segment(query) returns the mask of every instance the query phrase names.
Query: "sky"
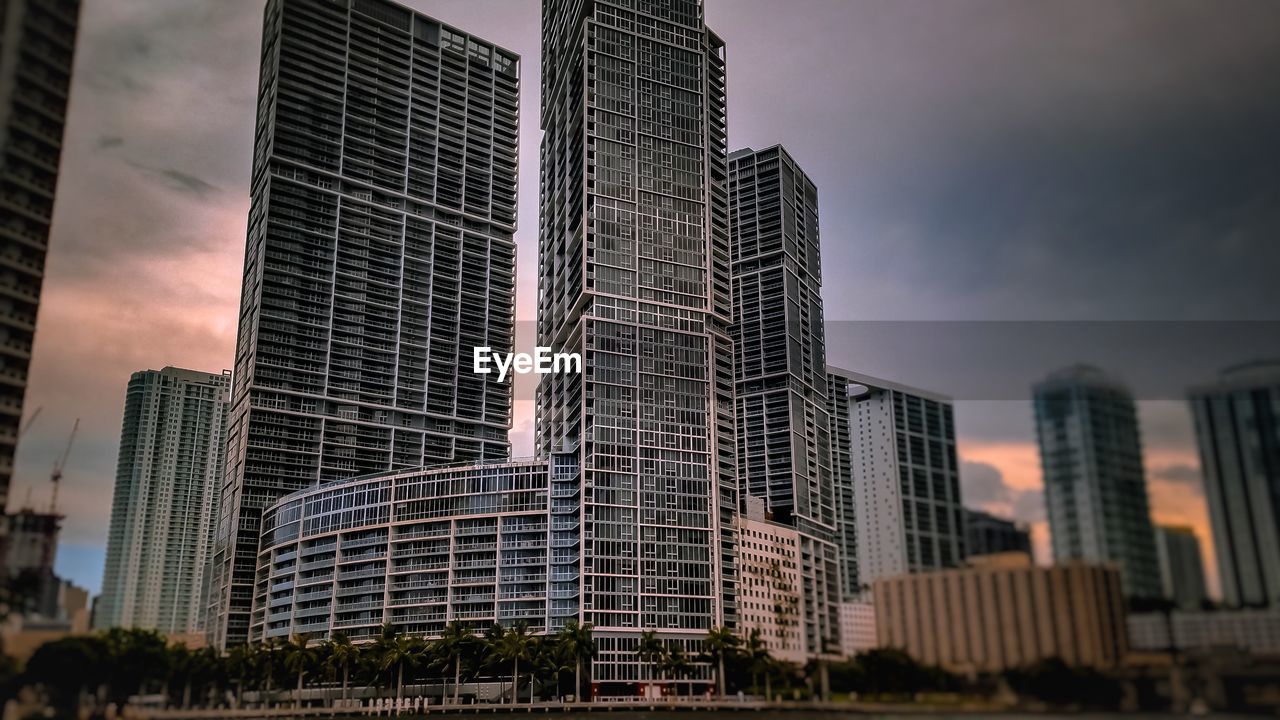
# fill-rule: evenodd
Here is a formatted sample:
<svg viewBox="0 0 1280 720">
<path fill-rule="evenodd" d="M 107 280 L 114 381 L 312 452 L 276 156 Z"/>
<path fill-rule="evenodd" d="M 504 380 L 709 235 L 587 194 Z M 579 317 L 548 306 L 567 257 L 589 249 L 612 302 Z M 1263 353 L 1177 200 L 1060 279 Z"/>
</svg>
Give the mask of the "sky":
<svg viewBox="0 0 1280 720">
<path fill-rule="evenodd" d="M 1137 393 L 1154 518 L 1195 527 L 1215 586 L 1213 558 L 1190 419 L 1180 388 L 1209 378 L 1221 366 L 1279 350 L 1254 341 L 1277 334 L 1280 208 L 1280 4 L 1270 0 L 790 0 L 708 0 L 708 23 L 727 42 L 730 148 L 784 144 L 819 188 L 829 363 L 955 396 L 965 502 L 1031 523 L 1039 560 L 1048 561 L 1046 528 L 1028 387 L 1060 364 L 1097 362 L 1142 390 Z M 95 591 L 99 588 L 126 382 L 133 371 L 170 365 L 215 372 L 231 366 L 248 201 L 262 0 L 95 0 L 84 5 L 59 189 L 26 407 L 44 409 L 20 446 L 11 505 L 47 504 L 49 470 L 77 416 L 82 426 L 64 476 L 60 507 L 67 516 L 58 570 Z M 538 2 L 534 0 L 413 0 L 415 8 L 521 54 L 524 109 L 538 106 Z M 536 304 L 537 116 L 526 112 L 521 127 L 517 315 L 532 321 Z M 532 451 L 528 383 L 518 389 L 513 452 Z M 1180 372 L 1157 388 L 1141 387 L 1152 374 L 1175 365 Z"/>
</svg>

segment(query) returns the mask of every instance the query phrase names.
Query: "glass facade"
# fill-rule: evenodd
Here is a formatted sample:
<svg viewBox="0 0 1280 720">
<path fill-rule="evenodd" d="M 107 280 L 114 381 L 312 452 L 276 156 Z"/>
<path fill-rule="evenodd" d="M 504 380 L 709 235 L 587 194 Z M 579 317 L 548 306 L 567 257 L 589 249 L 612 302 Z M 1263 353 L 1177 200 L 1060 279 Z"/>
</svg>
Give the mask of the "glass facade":
<svg viewBox="0 0 1280 720">
<path fill-rule="evenodd" d="M 1227 368 L 1215 382 L 1194 388 L 1189 392 L 1224 604 L 1230 607 L 1280 607 L 1280 361 L 1265 361 Z"/>
<path fill-rule="evenodd" d="M 80 0 L 0 0 L 0 509 L 6 506 L 22 414 L 56 191 L 80 10 Z"/>
<path fill-rule="evenodd" d="M 101 593 L 92 617 L 96 629 L 118 627 L 152 629 L 171 635 L 203 631 L 206 573 L 224 469 L 230 375 L 170 368 L 133 373 L 127 389 Z"/>
<path fill-rule="evenodd" d="M 532 632 L 543 632 L 555 624 L 553 603 L 561 598 L 554 588 L 577 569 L 559 561 L 564 550 L 577 544 L 576 527 L 569 528 L 555 508 L 556 499 L 573 496 L 579 491 L 575 456 L 558 454 L 547 461 L 521 461 L 387 473 L 337 482 L 290 494 L 264 511 L 250 636 L 253 641 L 305 633 L 314 638 L 325 638 L 338 629 L 357 642 L 375 639 L 384 623 L 414 635 L 437 636 L 454 619 L 480 633 L 495 623 L 527 623 Z"/>
<path fill-rule="evenodd" d="M 1034 387 L 1034 409 L 1054 558 L 1058 562 L 1074 559 L 1119 563 L 1126 597 L 1160 599 L 1162 590 L 1146 486 L 1136 409 L 1128 390 L 1096 368 L 1078 365 L 1055 373 Z"/>
<path fill-rule="evenodd" d="M 781 146 L 757 151 L 740 149 L 729 156 L 734 317 L 732 337 L 736 351 L 736 408 L 740 491 L 747 497 L 762 499 L 772 521 L 797 529 L 799 538 L 802 653 L 812 656 L 839 652 L 839 620 L 838 553 L 821 288 L 821 261 L 816 187 Z"/>
<path fill-rule="evenodd" d="M 252 193 L 228 444 L 227 471 L 215 544 L 210 639 L 217 647 L 242 642 L 248 637 L 261 509 L 298 488 L 381 471 L 435 464 L 506 459 L 511 407 L 511 380 L 469 372 L 474 346 L 488 346 L 508 354 L 513 346 L 518 59 L 507 51 L 384 0 L 270 0 L 265 11 Z"/>
<path fill-rule="evenodd" d="M 537 449 L 543 458 L 556 451 L 577 454 L 583 475 L 580 601 L 575 616 L 594 626 L 600 649 L 592 674 L 595 681 L 618 688 L 647 678 L 634 653 L 640 633 L 648 629 L 695 652 L 709 627 L 734 624 L 736 482 L 730 292 L 723 44 L 706 28 L 699 0 L 545 0 L 543 10 L 539 345 L 584 355 L 583 374 L 546 376 L 538 389 Z"/>
<path fill-rule="evenodd" d="M 847 598 L 862 595 L 877 580 L 902 574 L 958 567 L 966 556 L 965 513 L 960 491 L 952 401 L 944 396 L 836 368 L 829 368 L 834 453 L 844 591 Z"/>
</svg>

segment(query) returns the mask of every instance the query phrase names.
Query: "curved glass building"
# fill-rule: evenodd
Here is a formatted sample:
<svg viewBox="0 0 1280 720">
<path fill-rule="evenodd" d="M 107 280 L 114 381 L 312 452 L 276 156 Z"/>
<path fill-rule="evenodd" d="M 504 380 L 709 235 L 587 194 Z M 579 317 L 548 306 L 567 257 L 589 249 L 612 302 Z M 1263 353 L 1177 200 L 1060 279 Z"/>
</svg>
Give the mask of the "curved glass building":
<svg viewBox="0 0 1280 720">
<path fill-rule="evenodd" d="M 566 617 L 577 616 L 580 531 L 578 516 L 579 475 L 574 454 L 555 454 L 548 460 L 528 460 L 382 473 L 314 487 L 287 495 L 264 510 L 250 633 L 254 640 L 304 633 L 320 639 L 339 629 L 356 641 L 373 637 L 385 622 L 412 634 L 434 635 L 454 618 L 476 628 L 524 621 L 535 632 L 561 628 Z"/>
</svg>

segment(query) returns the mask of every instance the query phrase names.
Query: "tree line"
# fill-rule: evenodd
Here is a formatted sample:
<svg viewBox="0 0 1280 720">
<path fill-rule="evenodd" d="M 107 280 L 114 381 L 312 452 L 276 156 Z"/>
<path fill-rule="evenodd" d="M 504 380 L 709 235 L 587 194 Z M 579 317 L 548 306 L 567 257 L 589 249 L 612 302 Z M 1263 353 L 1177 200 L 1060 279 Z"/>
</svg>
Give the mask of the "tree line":
<svg viewBox="0 0 1280 720">
<path fill-rule="evenodd" d="M 556 634 L 531 633 L 525 624 L 493 625 L 480 633 L 455 620 L 438 637 L 426 638 L 400 632 L 390 624 L 382 626 L 372 641 L 356 642 L 339 630 L 323 640 L 300 635 L 237 646 L 224 654 L 212 648 L 191 650 L 151 631 L 116 629 L 93 635 L 68 637 L 42 644 L 21 670 L 11 667 L 0 675 L 7 697 L 23 686 L 39 690 L 54 709 L 73 712 L 78 708 L 125 704 L 132 696 L 161 696 L 172 707 L 242 706 L 247 692 L 254 704 L 301 704 L 308 689 L 326 688 L 330 699 L 350 700 L 354 695 L 403 699 L 406 687 L 431 682 L 442 702 L 458 703 L 472 698 L 462 696 L 464 685 L 481 679 L 499 683 L 502 702 L 516 702 L 523 698 L 590 698 L 596 645 L 591 626 L 571 620 Z M 634 651 L 643 673 L 642 685 L 664 687 L 667 694 L 691 696 L 712 692 L 720 696 L 739 691 L 775 697 L 775 689 L 794 693 L 805 686 L 804 668 L 773 658 L 757 631 L 742 639 L 726 628 L 714 628 L 692 650 L 651 630 L 643 632 Z"/>
<path fill-rule="evenodd" d="M 370 642 L 355 642 L 339 630 L 323 640 L 300 635 L 233 647 L 228 653 L 168 644 L 163 636 L 151 631 L 114 629 L 95 635 L 68 637 L 43 644 L 20 671 L 11 664 L 0 667 L 0 684 L 7 698 L 23 687 L 35 689 L 60 716 L 75 716 L 78 709 L 123 705 L 133 696 L 162 696 L 169 707 L 243 707 L 248 692 L 253 705 L 301 705 L 308 689 L 325 688 L 325 702 L 370 697 L 403 699 L 407 687 L 430 683 L 441 702 L 454 704 L 475 699 L 462 688 L 478 680 L 499 684 L 500 701 L 591 697 L 592 667 L 598 650 L 591 626 L 570 621 L 557 634 L 532 634 L 525 624 L 494 625 L 479 633 L 456 621 L 433 639 L 403 633 L 385 624 Z M 690 697 L 743 693 L 773 699 L 809 699 L 819 695 L 815 684 L 821 672 L 816 660 L 802 666 L 773 657 L 757 630 L 742 638 L 726 628 L 714 628 L 693 645 L 659 637 L 656 631 L 643 631 L 633 651 L 641 667 L 640 686 L 629 691 Z M 992 694 L 991 682 L 977 684 L 934 666 L 921 665 L 900 650 L 882 647 L 827 665 L 831 691 L 866 698 L 911 700 L 923 693 Z M 1006 683 L 1020 695 L 1053 704 L 1086 703 L 1108 708 L 1118 703 L 1118 683 L 1098 672 L 1069 667 L 1055 659 L 1002 674 Z"/>
</svg>

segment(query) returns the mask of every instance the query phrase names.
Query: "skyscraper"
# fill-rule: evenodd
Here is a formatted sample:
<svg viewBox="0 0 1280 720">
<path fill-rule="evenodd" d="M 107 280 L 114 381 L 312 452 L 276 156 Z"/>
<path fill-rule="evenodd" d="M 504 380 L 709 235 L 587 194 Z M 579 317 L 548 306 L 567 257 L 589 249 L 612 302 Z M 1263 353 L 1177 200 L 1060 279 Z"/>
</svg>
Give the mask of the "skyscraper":
<svg viewBox="0 0 1280 720">
<path fill-rule="evenodd" d="M 1207 598 L 1206 585 L 1199 541 L 1191 528 L 1183 526 L 1156 526 L 1156 547 L 1164 597 L 1170 600 L 1179 608 L 1185 610 L 1199 610 Z"/>
<path fill-rule="evenodd" d="M 1058 562 L 1074 559 L 1120 564 L 1125 595 L 1132 598 L 1160 598 L 1161 588 L 1146 486 L 1137 417 L 1133 399 L 1125 387 L 1095 367 L 1078 365 L 1056 372 L 1034 387 L 1034 409 L 1054 558 Z"/>
<path fill-rule="evenodd" d="M 130 627 L 158 630 L 165 633 L 193 633 L 201 630 L 205 582 L 224 468 L 230 373 L 214 374 L 168 367 L 134 373 L 128 382 L 102 589 L 94 617 L 95 628 Z"/>
<path fill-rule="evenodd" d="M 1021 524 L 984 512 L 966 508 L 966 548 L 968 556 L 985 555 L 1012 552 L 1032 553 L 1030 533 L 1025 524 Z"/>
<path fill-rule="evenodd" d="M 56 192 L 66 112 L 78 28 L 79 0 L 0 0 L 0 257 L 0 375 L 4 381 L 0 385 L 0 516 L 6 506 L 23 405 Z"/>
<path fill-rule="evenodd" d="M 736 374 L 739 488 L 745 496 L 761 499 L 775 522 L 793 527 L 799 532 L 802 649 L 809 656 L 838 651 L 840 595 L 823 318 L 817 189 L 784 148 L 777 146 L 759 151 L 740 149 L 729 156 L 734 318 L 732 339 L 737 353 Z"/>
<path fill-rule="evenodd" d="M 830 406 L 834 419 L 833 446 L 844 596 L 850 599 L 863 595 L 875 580 L 913 572 L 957 567 L 966 556 L 964 514 L 961 502 L 952 402 L 945 396 L 829 366 Z"/>
<path fill-rule="evenodd" d="M 1280 360 L 1240 365 L 1224 370 L 1215 382 L 1190 389 L 1190 395 L 1224 604 L 1233 607 L 1280 606 Z"/>
<path fill-rule="evenodd" d="M 648 628 L 692 651 L 711 626 L 734 625 L 736 481 L 731 320 L 723 44 L 706 26 L 700 0 L 546 0 L 543 4 L 539 345 L 584 356 L 582 375 L 546 375 L 538 390 L 537 448 L 541 457 L 557 451 L 578 453 L 582 477 L 581 617 L 594 626 L 600 651 L 593 678 L 610 687 L 647 678 L 634 653 L 640 632 Z M 552 591 L 573 594 L 573 582 Z"/>
<path fill-rule="evenodd" d="M 433 464 L 503 459 L 509 454 L 511 379 L 471 372 L 475 346 L 509 354 L 513 345 L 518 58 L 507 51 L 386 0 L 269 0 L 265 12 L 252 195 L 229 431 L 227 469 L 215 546 L 210 635 L 218 646 L 243 642 L 249 628 L 261 510 L 292 490 L 353 475 Z"/>
</svg>

